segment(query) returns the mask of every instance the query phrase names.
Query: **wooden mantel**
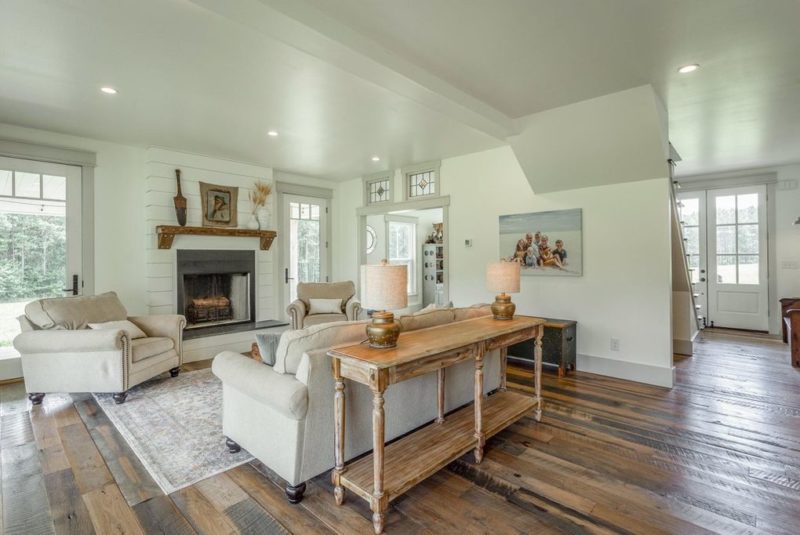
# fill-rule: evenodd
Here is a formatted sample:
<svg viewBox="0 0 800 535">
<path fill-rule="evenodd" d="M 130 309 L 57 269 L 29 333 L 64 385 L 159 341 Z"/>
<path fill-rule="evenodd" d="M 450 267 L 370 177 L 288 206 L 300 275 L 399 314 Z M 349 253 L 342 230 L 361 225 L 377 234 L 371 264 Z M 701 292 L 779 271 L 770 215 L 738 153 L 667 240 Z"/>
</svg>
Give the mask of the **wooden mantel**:
<svg viewBox="0 0 800 535">
<path fill-rule="evenodd" d="M 174 237 L 178 235 L 213 236 L 246 237 L 256 237 L 260 239 L 260 250 L 269 250 L 274 239 L 277 235 L 275 231 L 265 230 L 255 230 L 235 228 L 215 227 L 200 227 L 184 226 L 163 225 L 155 227 L 158 237 L 158 249 L 170 249 L 173 243 Z"/>
</svg>

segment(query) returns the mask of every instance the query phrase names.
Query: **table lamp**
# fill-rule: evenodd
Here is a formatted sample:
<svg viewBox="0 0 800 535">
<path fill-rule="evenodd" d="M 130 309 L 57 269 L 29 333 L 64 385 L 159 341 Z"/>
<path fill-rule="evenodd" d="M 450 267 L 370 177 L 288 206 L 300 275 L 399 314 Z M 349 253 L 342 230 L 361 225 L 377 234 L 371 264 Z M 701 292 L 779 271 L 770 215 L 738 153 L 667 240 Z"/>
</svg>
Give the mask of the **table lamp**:
<svg viewBox="0 0 800 535">
<path fill-rule="evenodd" d="M 384 259 L 380 265 L 361 265 L 361 292 L 362 308 L 376 310 L 372 315 L 372 323 L 367 325 L 366 331 L 369 341 L 369 346 L 373 348 L 389 348 L 396 347 L 401 325 L 394 322 L 394 313 L 387 311 L 407 307 L 407 265 L 391 265 Z"/>
<path fill-rule="evenodd" d="M 491 291 L 500 292 L 496 297 L 495 302 L 490 306 L 495 320 L 509 320 L 513 319 L 516 307 L 507 293 L 518 293 L 520 290 L 520 264 L 516 262 L 499 261 L 499 262 L 490 263 L 487 267 L 486 276 L 486 282 L 487 288 Z"/>
</svg>

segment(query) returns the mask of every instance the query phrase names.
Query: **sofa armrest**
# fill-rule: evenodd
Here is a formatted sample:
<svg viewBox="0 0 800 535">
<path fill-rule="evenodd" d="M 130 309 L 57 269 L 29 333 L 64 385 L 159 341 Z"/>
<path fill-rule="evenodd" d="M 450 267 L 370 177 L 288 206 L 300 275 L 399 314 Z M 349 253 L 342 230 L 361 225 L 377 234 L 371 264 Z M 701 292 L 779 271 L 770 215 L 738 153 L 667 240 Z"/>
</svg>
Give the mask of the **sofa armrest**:
<svg viewBox="0 0 800 535">
<path fill-rule="evenodd" d="M 179 365 L 183 363 L 182 343 L 183 331 L 186 325 L 186 318 L 182 315 L 177 315 L 166 314 L 160 315 L 134 316 L 127 318 L 145 332 L 148 337 L 164 337 L 171 338 L 175 345 L 175 349 L 179 357 Z"/>
<path fill-rule="evenodd" d="M 308 407 L 308 391 L 306 385 L 295 379 L 294 375 L 277 373 L 271 367 L 253 359 L 231 351 L 224 351 L 215 357 L 212 364 L 212 371 L 222 382 L 225 388 L 233 388 L 293 420 L 301 420 L 305 418 Z M 255 406 L 252 410 L 259 410 Z"/>
<path fill-rule="evenodd" d="M 303 326 L 303 321 L 307 313 L 306 304 L 302 301 L 296 298 L 287 308 L 287 312 L 290 316 L 291 320 L 291 325 L 293 330 L 301 329 Z"/>
<path fill-rule="evenodd" d="M 14 339 L 13 344 L 20 354 L 59 353 L 92 352 L 120 350 L 131 343 L 125 330 L 103 329 L 95 330 L 89 329 L 79 330 L 49 330 L 27 331 L 20 334 Z"/>
<path fill-rule="evenodd" d="M 351 297 L 346 304 L 345 310 L 346 316 L 348 321 L 357 321 L 359 318 L 362 309 L 360 301 L 354 297 Z"/>
</svg>

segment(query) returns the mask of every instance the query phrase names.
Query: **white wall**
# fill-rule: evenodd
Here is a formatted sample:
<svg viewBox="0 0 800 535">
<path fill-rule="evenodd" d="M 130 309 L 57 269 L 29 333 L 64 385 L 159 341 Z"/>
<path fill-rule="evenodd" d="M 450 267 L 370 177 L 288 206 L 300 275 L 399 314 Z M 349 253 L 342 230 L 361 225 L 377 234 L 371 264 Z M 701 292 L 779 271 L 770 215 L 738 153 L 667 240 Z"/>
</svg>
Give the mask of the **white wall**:
<svg viewBox="0 0 800 535">
<path fill-rule="evenodd" d="M 492 301 L 494 296 L 485 289 L 485 265 L 499 257 L 499 215 L 573 208 L 583 208 L 584 275 L 580 277 L 524 277 L 522 291 L 514 297 L 519 313 L 578 320 L 579 369 L 666 386 L 672 386 L 671 309 L 671 267 L 669 217 L 669 182 L 667 178 L 534 195 L 510 147 L 501 148 L 443 160 L 441 166 L 442 193 L 450 196 L 450 296 L 456 306 Z M 346 254 L 340 257 L 338 276 L 356 279 L 357 259 L 346 250 L 356 237 L 356 217 L 343 220 L 334 238 L 335 251 L 342 245 Z M 339 184 L 339 197 L 344 198 L 344 192 L 360 191 L 360 179 Z M 610 351 L 610 337 L 620 339 L 620 351 Z M 466 239 L 474 241 L 471 248 L 463 246 Z M 360 202 L 350 207 L 353 212 Z"/>
</svg>

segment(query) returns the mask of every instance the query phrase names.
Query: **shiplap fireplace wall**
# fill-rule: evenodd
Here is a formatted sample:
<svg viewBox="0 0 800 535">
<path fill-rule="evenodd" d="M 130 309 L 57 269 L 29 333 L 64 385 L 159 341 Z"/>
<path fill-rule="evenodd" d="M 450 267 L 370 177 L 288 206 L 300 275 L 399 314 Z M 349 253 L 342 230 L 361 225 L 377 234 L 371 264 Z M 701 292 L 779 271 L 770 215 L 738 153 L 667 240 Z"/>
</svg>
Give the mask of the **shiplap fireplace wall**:
<svg viewBox="0 0 800 535">
<path fill-rule="evenodd" d="M 253 250 L 256 256 L 256 321 L 260 321 L 279 318 L 273 278 L 275 253 L 280 236 L 269 251 L 260 251 L 258 238 L 242 238 L 207 236 L 176 236 L 172 249 L 158 250 L 155 229 L 157 225 L 176 225 L 173 197 L 176 193 L 175 169 L 181 169 L 181 179 L 183 194 L 187 199 L 187 226 L 201 226 L 201 209 L 199 189 L 199 182 L 239 187 L 238 202 L 238 226 L 245 227 L 251 216 L 251 207 L 248 195 L 257 179 L 273 185 L 273 169 L 253 165 L 156 148 L 146 150 L 146 182 L 145 197 L 147 302 L 150 314 L 167 314 L 176 313 L 177 293 L 177 249 L 208 250 Z M 267 206 L 274 215 L 274 195 L 270 195 Z"/>
</svg>

